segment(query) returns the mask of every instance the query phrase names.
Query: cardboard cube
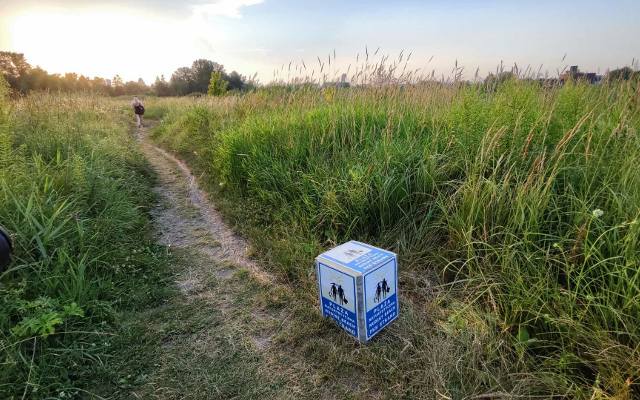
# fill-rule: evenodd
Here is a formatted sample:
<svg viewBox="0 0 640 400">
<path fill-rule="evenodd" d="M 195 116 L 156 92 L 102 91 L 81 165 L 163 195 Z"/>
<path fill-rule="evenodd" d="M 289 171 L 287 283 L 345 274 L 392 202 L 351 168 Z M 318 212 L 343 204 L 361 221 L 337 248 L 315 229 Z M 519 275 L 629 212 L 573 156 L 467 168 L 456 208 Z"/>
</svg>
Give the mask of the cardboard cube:
<svg viewBox="0 0 640 400">
<path fill-rule="evenodd" d="M 334 319 L 345 331 L 362 342 L 368 341 L 381 330 L 398 317 L 399 307 L 397 284 L 397 254 L 361 242 L 350 241 L 325 252 L 316 258 L 316 269 L 319 289 L 320 305 L 323 316 Z"/>
</svg>

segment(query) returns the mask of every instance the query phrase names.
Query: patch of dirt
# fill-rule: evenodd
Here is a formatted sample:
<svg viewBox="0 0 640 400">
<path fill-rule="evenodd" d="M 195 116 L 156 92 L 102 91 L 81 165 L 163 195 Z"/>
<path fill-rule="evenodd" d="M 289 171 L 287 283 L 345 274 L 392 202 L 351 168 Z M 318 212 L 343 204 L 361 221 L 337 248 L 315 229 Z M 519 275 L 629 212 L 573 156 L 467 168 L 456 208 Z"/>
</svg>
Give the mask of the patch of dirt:
<svg viewBox="0 0 640 400">
<path fill-rule="evenodd" d="M 207 299 L 209 303 L 224 314 L 235 315 L 241 312 L 252 312 L 254 325 L 268 324 L 275 320 L 276 316 L 257 310 L 238 310 L 242 305 L 235 304 L 233 296 L 229 291 L 238 284 L 231 281 L 237 271 L 248 271 L 257 282 L 264 286 L 272 285 L 276 280 L 273 276 L 260 268 L 255 262 L 248 257 L 248 244 L 244 239 L 233 232 L 226 224 L 205 193 L 199 187 L 196 179 L 187 165 L 166 151 L 156 146 L 147 138 L 149 126 L 137 130 L 137 138 L 144 154 L 157 174 L 158 182 L 154 190 L 162 201 L 152 212 L 158 242 L 172 248 L 189 254 L 186 264 L 177 271 L 178 278 L 175 283 L 182 294 L 192 300 Z M 245 333 L 259 351 L 266 351 L 269 341 L 261 337 L 255 337 L 248 326 Z"/>
<path fill-rule="evenodd" d="M 265 283 L 274 281 L 273 276 L 258 267 L 256 263 L 248 257 L 248 245 L 246 241 L 231 230 L 224 222 L 220 214 L 211 203 L 206 193 L 199 188 L 196 178 L 186 164 L 169 153 L 151 143 L 147 138 L 149 127 L 138 129 L 138 139 L 145 155 L 158 176 L 158 184 L 154 190 L 162 200 L 162 204 L 154 209 L 152 213 L 156 226 L 159 242 L 170 247 L 194 250 L 211 261 L 211 267 L 219 278 L 228 280 L 233 271 L 227 266 L 234 265 L 249 270 L 258 281 Z M 200 284 L 197 270 L 190 270 L 185 273 L 184 279 L 178 282 L 178 287 L 186 294 L 196 291 Z M 219 264 L 223 267 L 213 269 Z"/>
</svg>

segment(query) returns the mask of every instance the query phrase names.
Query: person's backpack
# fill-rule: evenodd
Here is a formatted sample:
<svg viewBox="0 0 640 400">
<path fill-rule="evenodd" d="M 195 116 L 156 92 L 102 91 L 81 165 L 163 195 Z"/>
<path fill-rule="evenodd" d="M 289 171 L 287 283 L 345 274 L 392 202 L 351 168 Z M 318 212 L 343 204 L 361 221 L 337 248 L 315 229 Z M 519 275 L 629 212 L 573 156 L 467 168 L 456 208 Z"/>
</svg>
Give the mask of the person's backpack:
<svg viewBox="0 0 640 400">
<path fill-rule="evenodd" d="M 144 114 L 145 110 L 144 106 L 141 104 L 139 104 L 134 107 L 135 114 L 142 115 Z"/>
</svg>

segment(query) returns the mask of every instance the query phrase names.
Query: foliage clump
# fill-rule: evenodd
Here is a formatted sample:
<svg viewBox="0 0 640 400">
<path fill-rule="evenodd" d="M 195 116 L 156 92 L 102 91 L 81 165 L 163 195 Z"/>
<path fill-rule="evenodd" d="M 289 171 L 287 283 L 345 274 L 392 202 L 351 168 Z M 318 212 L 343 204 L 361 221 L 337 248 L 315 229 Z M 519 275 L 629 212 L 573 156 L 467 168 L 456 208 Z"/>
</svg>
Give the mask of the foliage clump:
<svg viewBox="0 0 640 400">
<path fill-rule="evenodd" d="M 208 95 L 213 96 L 219 96 L 224 94 L 227 90 L 228 82 L 224 80 L 220 71 L 212 71 L 208 89 Z"/>
</svg>

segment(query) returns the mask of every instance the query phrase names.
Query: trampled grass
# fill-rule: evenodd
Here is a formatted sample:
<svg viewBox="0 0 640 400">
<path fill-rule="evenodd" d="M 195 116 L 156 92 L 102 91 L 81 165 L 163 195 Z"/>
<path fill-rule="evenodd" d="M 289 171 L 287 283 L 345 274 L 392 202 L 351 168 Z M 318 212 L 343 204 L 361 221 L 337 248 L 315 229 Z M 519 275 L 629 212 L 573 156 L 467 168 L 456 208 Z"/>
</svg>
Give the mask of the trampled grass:
<svg viewBox="0 0 640 400">
<path fill-rule="evenodd" d="M 166 261 L 164 251 L 150 240 L 146 209 L 153 198 L 150 190 L 151 182 L 144 159 L 137 150 L 121 105 L 111 100 L 94 96 L 39 94 L 10 102 L 0 95 L 0 222 L 12 235 L 15 247 L 14 260 L 9 270 L 0 273 L 0 398 L 88 398 L 95 387 L 114 384 L 118 376 L 118 370 L 110 364 L 113 354 L 112 339 L 118 332 L 120 312 L 137 308 L 162 295 Z"/>
<path fill-rule="evenodd" d="M 163 119 L 156 132 L 157 140 L 183 156 L 202 173 L 229 217 L 251 237 L 265 259 L 297 288 L 299 299 L 311 309 L 315 300 L 312 258 L 322 249 L 351 238 L 389 247 L 400 254 L 403 315 L 386 339 L 384 335 L 356 358 L 371 381 L 384 377 L 404 395 L 413 396 L 433 390 L 453 398 L 482 393 L 600 398 L 628 398 L 639 394 L 640 368 L 640 174 L 640 91 L 632 83 L 606 83 L 595 86 L 571 82 L 562 87 L 546 88 L 535 82 L 510 80 L 490 89 L 482 85 L 394 85 L 340 90 L 332 88 L 265 89 L 243 96 L 214 99 L 169 99 L 155 102 Z M 441 356 L 439 369 L 425 352 L 442 351 L 426 339 L 454 336 L 459 347 Z M 395 355 L 393 341 L 407 344 Z"/>
</svg>

